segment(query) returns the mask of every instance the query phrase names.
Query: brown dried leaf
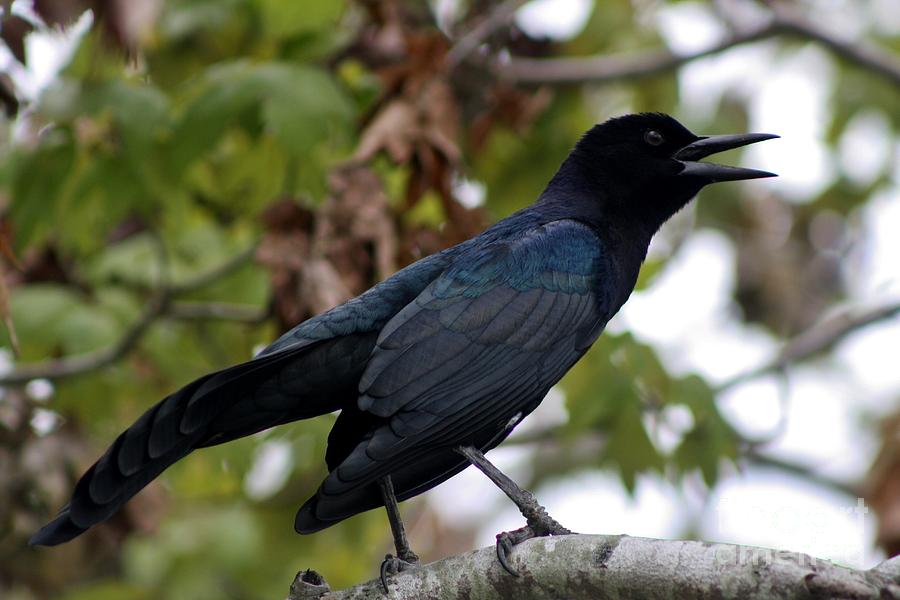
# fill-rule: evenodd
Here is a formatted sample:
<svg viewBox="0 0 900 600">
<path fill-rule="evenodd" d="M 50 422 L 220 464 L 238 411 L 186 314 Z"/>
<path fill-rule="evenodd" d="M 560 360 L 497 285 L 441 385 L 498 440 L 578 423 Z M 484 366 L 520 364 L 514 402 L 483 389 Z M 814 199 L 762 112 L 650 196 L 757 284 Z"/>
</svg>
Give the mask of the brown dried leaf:
<svg viewBox="0 0 900 600">
<path fill-rule="evenodd" d="M 437 77 L 445 77 L 444 67 L 446 60 L 446 55 L 449 50 L 449 42 L 443 34 L 434 29 L 422 29 L 415 31 L 410 31 L 407 35 L 408 51 L 406 65 L 407 72 L 404 92 L 408 95 L 415 95 L 419 90 L 417 86 L 423 86 Z"/>
<path fill-rule="evenodd" d="M 0 73 L 0 103 L 2 103 L 5 113 L 8 118 L 12 118 L 17 114 L 20 104 L 16 92 L 16 88 L 14 82 L 6 72 Z"/>
<path fill-rule="evenodd" d="M 737 281 L 735 295 L 747 320 L 759 322 L 782 335 L 793 335 L 806 330 L 816 322 L 832 300 L 842 295 L 844 286 L 840 268 L 840 257 L 832 252 L 820 252 L 811 245 L 808 233 L 811 214 L 803 209 L 792 206 L 777 197 L 754 198 L 742 205 L 745 221 L 740 224 L 741 235 L 738 239 Z"/>
<path fill-rule="evenodd" d="M 455 165 L 460 161 L 460 153 L 458 143 L 460 128 L 459 110 L 452 88 L 443 78 L 434 78 L 422 90 L 417 99 L 417 103 L 420 109 L 420 117 L 422 124 L 422 132 L 424 139 L 440 152 L 447 161 Z"/>
<path fill-rule="evenodd" d="M 314 218 L 314 214 L 292 199 L 286 198 L 271 204 L 263 213 L 262 218 L 266 231 L 256 253 L 256 261 L 269 268 L 271 272 L 272 288 L 272 306 L 277 325 L 281 332 L 288 329 L 311 314 L 300 293 L 302 271 L 308 259 L 310 248 L 310 236 Z"/>
<path fill-rule="evenodd" d="M 397 237 L 387 195 L 378 176 L 366 167 L 353 166 L 333 172 L 329 181 L 332 193 L 320 211 L 315 234 L 315 252 L 327 257 L 343 275 L 350 291 L 360 293 L 369 287 L 374 281 L 386 278 L 396 270 Z"/>
<path fill-rule="evenodd" d="M 9 222 L 8 218 L 0 218 L 0 254 L 7 259 L 10 264 L 20 271 L 24 270 L 22 263 L 15 255 L 10 242 L 10 236 L 12 235 L 10 222 Z"/>
<path fill-rule="evenodd" d="M 257 261 L 271 269 L 272 277 L 274 313 L 281 329 L 287 329 L 303 319 L 328 309 L 362 292 L 378 280 L 388 276 L 395 270 L 396 240 L 388 199 L 377 176 L 366 167 L 350 166 L 332 172 L 330 179 L 331 194 L 315 214 L 291 200 L 283 200 L 270 206 L 262 216 L 267 231 L 257 252 Z"/>
<path fill-rule="evenodd" d="M 553 97 L 553 93 L 548 87 L 543 87 L 534 92 L 519 89 L 503 83 L 498 83 L 491 91 L 487 108 L 472 120 L 469 130 L 470 138 L 473 146 L 477 149 L 482 148 L 494 126 L 499 123 L 511 128 L 519 133 L 528 129 L 531 125 L 549 105 Z"/>
<path fill-rule="evenodd" d="M 28 21 L 19 16 L 10 14 L 4 17 L 0 23 L 0 36 L 9 48 L 16 59 L 22 64 L 26 65 L 26 51 L 24 42 L 25 36 L 34 30 L 34 26 Z"/>
<path fill-rule="evenodd" d="M 413 207 L 427 190 L 432 189 L 443 195 L 449 192 L 452 172 L 460 160 L 461 155 L 457 141 L 459 136 L 459 113 L 451 87 L 442 78 L 438 77 L 416 87 L 418 91 L 414 97 L 407 95 L 393 100 L 384 106 L 365 130 L 354 156 L 356 162 L 366 162 L 383 149 L 396 164 L 410 164 L 412 170 L 407 184 L 406 199 L 406 208 Z"/>
<path fill-rule="evenodd" d="M 874 510 L 878 518 L 877 542 L 890 557 L 900 554 L 900 413 L 885 418 L 881 425 L 882 446 L 865 482 L 866 501 Z"/>
<path fill-rule="evenodd" d="M 42 19 L 46 23 L 51 26 L 58 26 L 65 27 L 72 24 L 89 8 L 91 3 L 87 0 L 33 0 L 33 6 L 35 11 Z"/>
<path fill-rule="evenodd" d="M 406 26 L 401 5 L 395 1 L 361 2 L 368 9 L 370 20 L 373 25 L 362 30 L 357 42 L 354 54 L 366 61 L 368 65 L 373 66 L 393 63 L 402 60 L 407 56 L 406 32 Z"/>
<path fill-rule="evenodd" d="M 354 296 L 347 287 L 341 276 L 331 263 L 321 257 L 314 257 L 307 260 L 302 270 L 298 289 L 298 293 L 310 314 L 319 314 L 349 299 Z"/>
<path fill-rule="evenodd" d="M 74 276 L 71 261 L 64 258 L 53 245 L 46 245 L 41 247 L 25 249 L 21 271 L 10 273 L 10 284 L 14 286 L 23 283 L 46 282 L 56 282 L 81 287 Z"/>
<path fill-rule="evenodd" d="M 5 261 L 0 260 L 0 316 L 6 327 L 14 357 L 18 358 L 20 354 L 19 342 L 11 312 L 9 287 L 7 282 Z M 10 233 L 8 221 L 4 220 L 0 222 L 0 254 L 12 265 L 20 271 L 24 270 L 22 265 L 13 252 L 8 237 Z"/>
<path fill-rule="evenodd" d="M 411 263 L 441 250 L 451 245 L 441 231 L 422 225 L 419 225 L 404 229 L 400 245 L 401 251 L 399 257 L 400 263 Z"/>
<path fill-rule="evenodd" d="M 0 260 L 0 319 L 2 319 L 6 327 L 9 337 L 11 347 L 14 357 L 18 358 L 20 354 L 20 348 L 14 322 L 12 318 L 9 293 L 9 289 L 6 282 L 5 270 L 6 270 L 4 263 Z"/>
<path fill-rule="evenodd" d="M 398 164 L 406 164 L 412 156 L 412 144 L 418 133 L 417 117 L 414 105 L 401 97 L 390 102 L 382 108 L 362 134 L 354 156 L 355 161 L 365 162 L 370 161 L 380 150 L 385 150 L 394 162 Z"/>
<path fill-rule="evenodd" d="M 267 231 L 286 233 L 293 231 L 303 231 L 311 234 L 313 227 L 314 213 L 299 204 L 291 198 L 284 198 L 268 205 L 261 216 L 261 218 Z"/>
<path fill-rule="evenodd" d="M 160 14 L 162 6 L 161 0 L 93 0 L 93 8 L 98 20 L 102 24 L 105 35 L 115 46 L 130 54 L 135 52 L 140 44 L 150 33 Z"/>
</svg>

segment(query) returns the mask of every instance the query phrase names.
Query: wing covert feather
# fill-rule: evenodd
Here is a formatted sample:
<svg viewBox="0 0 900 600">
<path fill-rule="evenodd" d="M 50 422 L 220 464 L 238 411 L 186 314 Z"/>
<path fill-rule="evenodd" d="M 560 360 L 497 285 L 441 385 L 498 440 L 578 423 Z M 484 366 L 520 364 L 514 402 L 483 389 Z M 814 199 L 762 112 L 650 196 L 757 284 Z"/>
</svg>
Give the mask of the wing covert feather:
<svg viewBox="0 0 900 600">
<path fill-rule="evenodd" d="M 574 221 L 558 221 L 534 229 L 514 240 L 460 254 L 450 266 L 383 327 L 360 383 L 359 408 L 390 420 L 362 443 L 334 473 L 341 480 L 367 477 L 373 462 L 388 460 L 463 423 L 478 425 L 474 420 L 481 410 L 503 415 L 521 405 L 536 404 L 548 390 L 587 348 L 581 343 L 589 334 L 595 339 L 609 315 L 605 299 L 595 292 L 602 269 L 602 245 L 590 227 Z"/>
</svg>

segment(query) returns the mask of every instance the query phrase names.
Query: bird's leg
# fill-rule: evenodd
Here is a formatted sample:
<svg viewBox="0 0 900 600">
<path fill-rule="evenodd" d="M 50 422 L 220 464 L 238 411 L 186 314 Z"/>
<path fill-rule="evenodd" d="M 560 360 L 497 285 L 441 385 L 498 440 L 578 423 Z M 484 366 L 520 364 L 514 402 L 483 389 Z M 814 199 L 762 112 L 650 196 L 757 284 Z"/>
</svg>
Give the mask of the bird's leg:
<svg viewBox="0 0 900 600">
<path fill-rule="evenodd" d="M 510 532 L 503 532 L 497 535 L 497 552 L 498 560 L 506 571 L 515 576 L 520 574 L 509 564 L 509 556 L 514 546 L 530 538 L 543 536 L 572 534 L 573 532 L 563 526 L 549 515 L 544 507 L 539 504 L 532 493 L 522 488 L 490 462 L 479 449 L 469 446 L 461 446 L 456 450 L 483 473 L 515 503 L 526 520 L 526 526 Z"/>
<path fill-rule="evenodd" d="M 398 503 L 393 488 L 391 477 L 389 475 L 378 480 L 379 485 L 392 532 L 396 551 L 396 557 L 390 554 L 386 555 L 380 567 L 380 577 L 385 593 L 388 594 L 387 576 L 395 574 L 418 564 L 419 558 L 410 548 L 403 523 L 400 515 Z"/>
</svg>

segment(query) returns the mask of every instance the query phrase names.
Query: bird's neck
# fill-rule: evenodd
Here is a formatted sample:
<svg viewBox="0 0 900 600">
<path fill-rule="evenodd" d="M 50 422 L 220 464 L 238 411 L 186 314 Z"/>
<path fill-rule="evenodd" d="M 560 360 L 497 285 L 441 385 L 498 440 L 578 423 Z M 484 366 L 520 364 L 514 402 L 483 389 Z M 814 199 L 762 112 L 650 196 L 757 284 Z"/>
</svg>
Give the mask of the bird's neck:
<svg viewBox="0 0 900 600">
<path fill-rule="evenodd" d="M 553 214 L 559 213 L 561 218 L 572 218 L 584 222 L 594 228 L 604 241 L 617 250 L 639 257 L 638 264 L 643 260 L 652 237 L 662 223 L 631 210 L 628 202 L 622 202 L 623 190 L 616 190 L 612 184 L 588 169 L 571 155 L 561 166 L 535 204 L 543 212 Z"/>
<path fill-rule="evenodd" d="M 627 193 L 622 190 L 616 190 L 601 178 L 592 174 L 570 156 L 551 181 L 534 206 L 550 218 L 566 218 L 579 220 L 591 226 L 601 240 L 606 254 L 615 272 L 620 292 L 614 300 L 617 310 L 631 292 L 636 282 L 640 268 L 646 256 L 651 239 L 664 220 L 648 219 L 646 215 L 629 210 L 630 204 L 613 195 Z"/>
</svg>

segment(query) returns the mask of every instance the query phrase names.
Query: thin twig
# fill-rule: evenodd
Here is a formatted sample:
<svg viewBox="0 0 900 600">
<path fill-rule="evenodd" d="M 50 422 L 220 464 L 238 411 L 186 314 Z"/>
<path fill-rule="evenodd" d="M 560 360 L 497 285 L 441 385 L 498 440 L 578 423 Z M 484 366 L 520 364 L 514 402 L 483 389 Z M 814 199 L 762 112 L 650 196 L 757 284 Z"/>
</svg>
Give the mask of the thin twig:
<svg viewBox="0 0 900 600">
<path fill-rule="evenodd" d="M 256 324 L 265 321 L 270 315 L 270 311 L 256 307 L 234 304 L 211 302 L 207 303 L 187 302 L 172 303 L 164 316 L 176 319 L 187 320 L 220 320 L 251 324 Z"/>
<path fill-rule="evenodd" d="M 6 283 L 5 266 L 0 259 L 0 317 L 5 324 L 13 356 L 16 360 L 20 355 L 20 346 L 14 322 L 12 318 L 10 302 L 9 289 Z"/>
<path fill-rule="evenodd" d="M 733 36 L 707 49 L 691 54 L 677 55 L 665 50 L 657 50 L 624 55 L 608 55 L 546 59 L 514 58 L 507 64 L 497 66 L 498 76 L 523 84 L 551 84 L 558 85 L 592 83 L 597 84 L 641 78 L 675 70 L 688 62 L 719 53 L 736 46 L 768 38 L 779 32 L 776 24 L 772 21 Z"/>
<path fill-rule="evenodd" d="M 721 384 L 716 391 L 720 392 L 740 384 L 784 369 L 790 365 L 799 362 L 828 351 L 852 333 L 869 325 L 900 315 L 900 301 L 856 314 L 845 313 L 832 318 L 801 333 L 786 343 L 778 356 L 768 363 L 739 375 Z"/>
<path fill-rule="evenodd" d="M 122 357 L 134 347 L 149 327 L 164 311 L 165 302 L 158 298 L 150 302 L 141 316 L 122 336 L 117 342 L 108 348 L 82 354 L 55 359 L 34 364 L 21 365 L 0 377 L 0 385 L 21 385 L 35 379 L 57 380 L 99 369 L 115 362 Z"/>
<path fill-rule="evenodd" d="M 877 73 L 895 85 L 900 86 L 900 60 L 884 49 L 859 41 L 844 40 L 822 29 L 794 13 L 779 9 L 769 21 L 735 34 L 709 48 L 690 54 L 677 55 L 667 51 L 652 51 L 626 55 L 544 59 L 514 58 L 508 63 L 496 66 L 497 75 L 522 84 L 540 84 L 569 85 L 589 83 L 598 84 L 635 79 L 673 71 L 689 62 L 725 51 L 731 48 L 780 35 L 795 35 L 821 44 L 839 56 L 859 66 Z"/>
<path fill-rule="evenodd" d="M 470 30 L 460 37 L 446 55 L 446 64 L 448 68 L 452 69 L 462 62 L 494 33 L 509 23 L 513 18 L 519 7 L 524 4 L 525 0 L 507 0 L 497 6 L 482 20 Z"/>
<path fill-rule="evenodd" d="M 823 30 L 804 18 L 795 10 L 783 3 L 772 3 L 771 8 L 775 11 L 777 24 L 783 33 L 792 34 L 818 42 L 839 56 L 848 61 L 878 74 L 886 79 L 896 86 L 900 86 L 900 61 L 896 56 L 881 48 L 857 39 L 853 40 Z"/>
<path fill-rule="evenodd" d="M 853 484 L 831 478 L 805 465 L 783 458 L 775 457 L 762 451 L 761 447 L 772 440 L 768 437 L 764 440 L 744 440 L 738 459 L 753 465 L 778 470 L 807 480 L 817 485 L 854 497 L 861 495 L 860 489 Z M 542 450 L 535 456 L 533 467 L 536 472 L 547 470 L 544 466 L 551 458 L 553 453 L 558 450 L 557 444 L 571 435 L 564 426 L 556 426 L 527 433 L 521 436 L 512 436 L 504 442 L 504 446 L 540 444 Z M 564 447 L 566 467 L 582 464 L 583 459 L 587 460 L 598 455 L 601 447 L 596 445 L 599 436 L 595 434 L 581 434 L 578 441 L 591 440 L 595 443 L 588 454 L 576 448 Z M 549 472 L 559 472 L 555 465 Z"/>
<path fill-rule="evenodd" d="M 819 472 L 809 466 L 785 459 L 772 456 L 762 452 L 757 447 L 752 447 L 743 454 L 744 459 L 755 466 L 771 468 L 800 478 L 822 487 L 834 490 L 851 497 L 857 497 L 861 495 L 861 490 L 855 485 L 834 479 Z"/>
<path fill-rule="evenodd" d="M 69 356 L 38 363 L 17 366 L 14 370 L 0 376 L 0 385 L 21 385 L 35 379 L 57 380 L 97 370 L 118 361 L 134 348 L 152 324 L 171 309 L 173 298 L 178 295 L 199 289 L 216 281 L 236 270 L 252 257 L 255 248 L 251 247 L 216 268 L 177 285 L 164 286 L 156 292 L 142 314 L 125 332 L 116 343 L 104 349 L 73 356 Z"/>
<path fill-rule="evenodd" d="M 172 295 L 179 295 L 184 294 L 201 289 L 221 279 L 242 267 L 249 260 L 255 255 L 257 244 L 253 244 L 220 265 L 210 270 L 184 282 L 171 284 L 168 289 Z"/>
</svg>

